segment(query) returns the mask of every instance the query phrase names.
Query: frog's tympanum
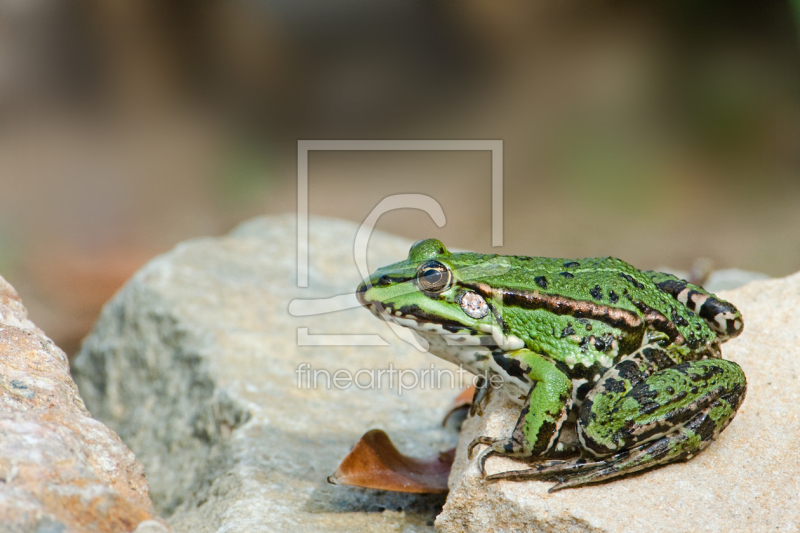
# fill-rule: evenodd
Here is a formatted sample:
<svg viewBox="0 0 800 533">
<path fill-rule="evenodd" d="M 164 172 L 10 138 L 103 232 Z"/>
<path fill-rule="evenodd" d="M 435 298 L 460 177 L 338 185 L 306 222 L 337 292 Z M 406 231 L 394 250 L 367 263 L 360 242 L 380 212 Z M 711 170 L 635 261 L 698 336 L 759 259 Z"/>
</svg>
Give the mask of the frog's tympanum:
<svg viewBox="0 0 800 533">
<path fill-rule="evenodd" d="M 451 253 L 436 239 L 414 243 L 406 260 L 377 270 L 357 288 L 358 300 L 375 314 L 412 329 L 429 342 L 429 351 L 482 377 L 473 402 L 473 414 L 480 413 L 489 391 L 496 384 L 520 409 L 519 419 L 510 435 L 502 438 L 478 437 L 469 446 L 470 456 L 477 445 L 486 446 L 478 461 L 484 479 L 546 479 L 559 481 L 551 490 L 600 481 L 660 465 L 689 459 L 705 448 L 729 424 L 745 397 L 746 379 L 739 365 L 720 358 L 720 343 L 740 334 L 744 325 L 738 309 L 701 288 L 668 274 L 638 270 L 616 258 L 569 260 L 551 258 Z M 531 461 L 531 468 L 486 476 L 485 462 L 492 454 Z"/>
</svg>

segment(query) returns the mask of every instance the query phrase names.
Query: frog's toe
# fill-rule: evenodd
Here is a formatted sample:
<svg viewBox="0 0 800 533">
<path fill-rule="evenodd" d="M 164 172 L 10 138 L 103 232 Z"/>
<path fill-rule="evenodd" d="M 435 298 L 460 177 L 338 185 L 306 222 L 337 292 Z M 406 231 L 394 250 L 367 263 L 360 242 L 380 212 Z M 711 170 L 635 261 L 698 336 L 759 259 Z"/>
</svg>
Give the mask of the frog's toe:
<svg viewBox="0 0 800 533">
<path fill-rule="evenodd" d="M 475 415 L 483 416 L 483 407 L 487 404 L 492 388 L 484 378 L 479 377 L 477 382 L 475 391 L 472 402 L 470 406 L 470 416 L 477 416 Z"/>
<path fill-rule="evenodd" d="M 467 450 L 468 452 L 468 459 L 472 460 L 475 447 L 481 444 L 487 445 L 491 447 L 495 443 L 496 439 L 486 436 L 481 436 L 474 439 L 469 445 Z"/>
<path fill-rule="evenodd" d="M 487 459 L 491 456 L 496 454 L 495 450 L 491 448 L 487 448 L 481 453 L 478 460 L 478 464 L 479 468 L 482 478 L 486 478 L 487 476 L 486 468 L 485 467 Z"/>
<path fill-rule="evenodd" d="M 574 460 L 554 460 L 541 462 L 529 469 L 502 472 L 490 475 L 485 478 L 485 481 L 491 481 L 506 480 L 515 481 L 539 479 L 539 480 L 558 479 L 563 476 L 585 472 L 601 467 L 606 464 L 605 461 L 589 461 L 585 459 L 576 459 Z"/>
</svg>

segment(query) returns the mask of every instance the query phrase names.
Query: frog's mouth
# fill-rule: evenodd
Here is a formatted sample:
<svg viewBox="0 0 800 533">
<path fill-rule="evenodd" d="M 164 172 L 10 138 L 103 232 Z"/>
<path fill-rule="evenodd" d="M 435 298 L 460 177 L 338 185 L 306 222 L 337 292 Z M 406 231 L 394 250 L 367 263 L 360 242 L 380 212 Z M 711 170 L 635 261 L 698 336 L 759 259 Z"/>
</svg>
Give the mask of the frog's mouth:
<svg viewBox="0 0 800 533">
<path fill-rule="evenodd" d="M 441 330 L 441 333 L 479 334 L 466 325 L 455 321 L 448 320 L 444 320 L 437 316 L 428 313 L 417 305 L 407 305 L 395 309 L 389 305 L 378 302 L 365 301 L 361 304 L 371 311 L 375 316 L 386 319 L 401 325 L 422 331 L 437 331 Z"/>
<path fill-rule="evenodd" d="M 492 346 L 497 345 L 492 333 L 495 328 L 491 328 L 487 330 L 475 328 L 456 320 L 446 319 L 428 312 L 416 304 L 409 304 L 397 306 L 379 301 L 366 298 L 366 294 L 370 286 L 365 282 L 361 282 L 356 291 L 356 297 L 360 304 L 369 310 L 377 317 L 387 321 L 416 331 L 429 340 L 432 335 L 442 336 L 448 345 L 473 345 Z M 371 286 L 380 286 L 382 281 L 378 280 Z"/>
<path fill-rule="evenodd" d="M 457 337 L 462 343 L 464 337 L 471 337 L 475 339 L 485 339 L 489 341 L 492 337 L 465 324 L 452 320 L 445 320 L 440 317 L 427 312 L 416 304 L 406 305 L 395 308 L 388 304 L 364 298 L 365 289 L 362 284 L 356 292 L 356 296 L 360 303 L 377 317 L 401 326 L 415 330 L 427 336 L 432 333 L 441 335 L 445 337 Z M 485 344 L 482 340 L 470 342 L 470 344 Z"/>
</svg>

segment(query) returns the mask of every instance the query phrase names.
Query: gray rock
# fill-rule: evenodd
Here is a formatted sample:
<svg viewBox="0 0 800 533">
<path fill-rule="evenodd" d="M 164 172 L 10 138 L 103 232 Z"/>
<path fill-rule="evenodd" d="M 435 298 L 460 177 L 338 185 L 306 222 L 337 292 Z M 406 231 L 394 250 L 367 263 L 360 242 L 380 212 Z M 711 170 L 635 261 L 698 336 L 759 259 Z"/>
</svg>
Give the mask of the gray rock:
<svg viewBox="0 0 800 533">
<path fill-rule="evenodd" d="M 306 362 L 313 371 L 364 370 L 452 368 L 399 340 L 387 326 L 361 307 L 314 316 L 292 316 L 287 310 L 292 299 L 325 298 L 340 294 L 351 294 L 360 280 L 352 254 L 356 224 L 322 218 L 311 220 L 310 285 L 302 290 L 296 286 L 296 235 L 294 215 L 253 220 L 239 227 L 227 237 L 191 240 L 149 263 L 107 304 L 92 334 L 86 340 L 73 365 L 75 378 L 91 411 L 117 430 L 146 466 L 154 502 L 176 531 L 432 531 L 431 522 L 443 503 L 443 496 L 408 495 L 329 485 L 326 480 L 365 431 L 374 428 L 384 429 L 406 455 L 427 456 L 456 446 L 457 433 L 440 427 L 441 418 L 460 387 L 422 388 L 400 391 L 384 379 L 382 388 L 298 387 L 298 366 Z M 299 328 L 307 328 L 307 334 L 379 334 L 391 344 L 387 346 L 298 346 Z M 376 233 L 371 240 L 370 268 L 404 258 L 411 242 Z"/>
<path fill-rule="evenodd" d="M 800 417 L 797 413 L 800 395 L 800 272 L 788 278 L 755 282 L 720 295 L 738 306 L 745 318 L 744 334 L 722 346 L 723 356 L 742 365 L 748 380 L 747 396 L 734 421 L 708 449 L 686 463 L 675 464 L 607 483 L 547 493 L 553 483 L 540 481 L 481 483 L 475 461 L 467 461 L 465 446 L 477 435 L 510 435 L 519 410 L 496 394 L 482 417 L 469 418 L 464 425 L 449 484 L 451 491 L 435 526 L 442 532 L 481 531 L 603 532 L 632 531 L 674 532 L 697 531 L 797 531 L 800 526 Z M 491 459 L 487 465 L 489 472 L 519 468 L 524 465 L 507 460 Z"/>
<path fill-rule="evenodd" d="M 14 289 L 0 276 L 0 530 L 7 532 L 65 533 L 70 532 L 118 533 L 132 530 L 144 521 L 158 525 L 164 533 L 170 530 L 154 518 L 143 468 L 131 452 L 109 428 L 91 418 L 70 375 L 67 357 L 48 337 L 27 318 L 27 313 Z"/>
</svg>

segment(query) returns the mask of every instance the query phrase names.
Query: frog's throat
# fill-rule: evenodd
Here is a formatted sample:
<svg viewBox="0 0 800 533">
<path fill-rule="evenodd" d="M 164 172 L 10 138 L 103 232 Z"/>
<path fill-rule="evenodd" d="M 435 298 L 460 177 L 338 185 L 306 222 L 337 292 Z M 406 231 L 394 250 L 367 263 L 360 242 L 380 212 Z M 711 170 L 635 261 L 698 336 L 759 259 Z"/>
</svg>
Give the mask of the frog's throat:
<svg viewBox="0 0 800 533">
<path fill-rule="evenodd" d="M 428 319 L 422 310 L 415 306 L 401 308 L 396 310 L 380 302 L 366 301 L 361 303 L 378 317 L 424 334 L 437 334 L 445 338 L 449 344 L 461 346 L 479 346 L 498 348 L 503 351 L 511 351 L 525 347 L 525 342 L 517 336 L 505 333 L 499 316 L 496 324 L 478 323 L 477 328 L 452 320 L 442 320 L 434 316 Z"/>
<path fill-rule="evenodd" d="M 365 302 L 365 306 L 376 316 L 401 326 L 409 328 L 418 332 L 429 341 L 431 336 L 439 336 L 449 345 L 456 347 L 475 346 L 481 346 L 490 350 L 497 347 L 497 342 L 491 331 L 480 331 L 463 324 L 455 322 L 445 324 L 437 320 L 428 320 L 423 317 L 387 307 L 380 303 Z"/>
<path fill-rule="evenodd" d="M 486 363 L 491 357 L 492 350 L 496 348 L 496 343 L 492 335 L 474 330 L 462 324 L 459 329 L 453 325 L 443 325 L 435 321 L 429 321 L 414 315 L 395 311 L 380 304 L 364 303 L 366 307 L 378 317 L 407 328 L 414 330 L 429 343 L 429 352 L 454 364 L 459 365 L 474 374 L 481 374 L 485 369 Z"/>
<path fill-rule="evenodd" d="M 507 350 L 520 347 L 522 341 L 513 336 L 501 340 L 498 336 L 499 326 L 481 331 L 474 330 L 465 325 L 461 325 L 460 329 L 452 325 L 445 326 L 434 321 L 429 321 L 415 315 L 399 313 L 378 303 L 364 302 L 365 306 L 378 317 L 394 323 L 414 330 L 429 343 L 429 352 L 476 375 L 498 374 L 503 378 L 501 389 L 510 400 L 518 404 L 526 396 L 531 384 L 527 377 L 509 374 L 503 362 L 508 360 L 504 354 Z"/>
</svg>

